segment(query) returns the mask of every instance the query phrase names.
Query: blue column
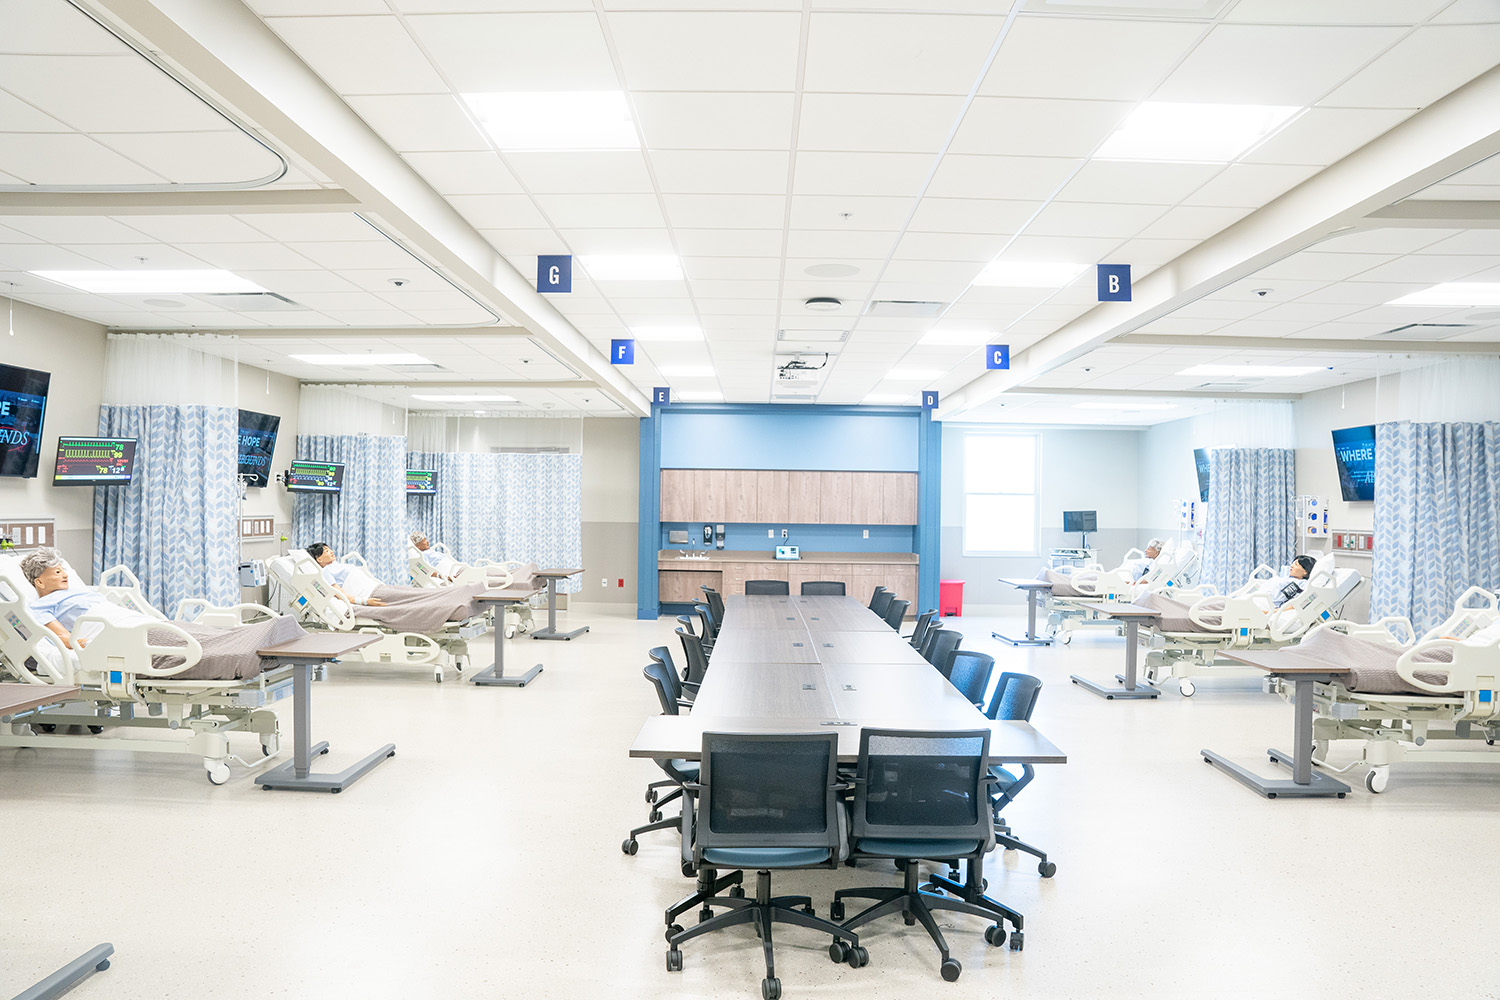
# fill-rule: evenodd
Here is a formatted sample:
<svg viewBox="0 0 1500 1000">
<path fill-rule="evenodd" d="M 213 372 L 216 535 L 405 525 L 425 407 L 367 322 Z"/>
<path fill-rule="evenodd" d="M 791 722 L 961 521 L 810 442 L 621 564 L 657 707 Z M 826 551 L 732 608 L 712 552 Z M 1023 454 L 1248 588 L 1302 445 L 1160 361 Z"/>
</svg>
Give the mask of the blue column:
<svg viewBox="0 0 1500 1000">
<path fill-rule="evenodd" d="M 660 532 L 660 434 L 659 407 L 653 404 L 650 416 L 640 419 L 640 474 L 638 509 L 638 601 L 637 620 L 656 620 L 659 614 L 658 559 Z"/>
<path fill-rule="evenodd" d="M 918 522 L 915 535 L 916 550 L 919 557 L 918 608 L 924 610 L 938 607 L 941 570 L 940 513 L 942 442 L 942 423 L 932 420 L 931 411 L 925 409 L 920 412 L 918 442 Z"/>
</svg>

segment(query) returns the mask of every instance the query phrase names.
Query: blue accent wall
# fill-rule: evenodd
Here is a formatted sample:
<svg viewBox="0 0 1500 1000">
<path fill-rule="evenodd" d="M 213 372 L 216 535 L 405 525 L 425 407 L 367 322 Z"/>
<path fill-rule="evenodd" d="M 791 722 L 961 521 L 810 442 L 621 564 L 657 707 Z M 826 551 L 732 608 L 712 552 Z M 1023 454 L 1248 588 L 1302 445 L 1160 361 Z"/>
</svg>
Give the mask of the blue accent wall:
<svg viewBox="0 0 1500 1000">
<path fill-rule="evenodd" d="M 914 414 L 825 412 L 833 408 L 797 406 L 789 410 L 757 406 L 761 412 L 696 412 L 673 405 L 661 412 L 661 468 L 686 468 L 917 472 L 918 419 Z"/>
</svg>

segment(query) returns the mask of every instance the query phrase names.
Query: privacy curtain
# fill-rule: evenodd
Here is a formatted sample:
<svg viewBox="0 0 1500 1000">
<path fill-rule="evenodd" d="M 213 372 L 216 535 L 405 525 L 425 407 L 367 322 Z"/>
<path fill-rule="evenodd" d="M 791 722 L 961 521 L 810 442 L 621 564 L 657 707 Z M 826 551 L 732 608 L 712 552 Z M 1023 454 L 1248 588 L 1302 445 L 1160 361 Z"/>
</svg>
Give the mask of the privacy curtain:
<svg viewBox="0 0 1500 1000">
<path fill-rule="evenodd" d="M 1383 616 L 1407 616 L 1419 632 L 1428 630 L 1448 618 L 1460 593 L 1475 585 L 1494 591 L 1500 584 L 1500 423 L 1428 423 L 1396 422 L 1377 425 L 1376 442 L 1373 579 L 1370 604 L 1372 621 Z"/>
<path fill-rule="evenodd" d="M 544 568 L 581 567 L 582 456 L 577 454 L 519 453 L 414 452 L 407 455 L 411 467 L 437 470 L 437 496 L 408 499 L 410 529 L 423 531 L 433 542 L 443 542 L 458 560 L 469 561 L 480 558 L 534 562 Z M 582 580 L 576 577 L 558 582 L 559 591 L 569 593 L 581 590 Z"/>
<path fill-rule="evenodd" d="M 140 579 L 145 597 L 167 614 L 184 598 L 203 598 L 222 604 L 236 603 L 240 596 L 237 568 L 239 562 L 237 456 L 238 432 L 237 380 L 233 338 L 137 335 L 112 335 L 107 342 L 104 399 L 98 422 L 99 436 L 137 438 L 134 479 L 128 486 L 100 487 L 94 489 L 93 571 L 96 582 L 104 570 L 123 564 Z"/>
<path fill-rule="evenodd" d="M 1221 448 L 1210 451 L 1210 492 L 1202 558 L 1202 579 L 1224 590 L 1239 588 L 1258 565 L 1285 567 L 1296 553 L 1295 480 L 1294 450 L 1287 448 Z"/>
</svg>

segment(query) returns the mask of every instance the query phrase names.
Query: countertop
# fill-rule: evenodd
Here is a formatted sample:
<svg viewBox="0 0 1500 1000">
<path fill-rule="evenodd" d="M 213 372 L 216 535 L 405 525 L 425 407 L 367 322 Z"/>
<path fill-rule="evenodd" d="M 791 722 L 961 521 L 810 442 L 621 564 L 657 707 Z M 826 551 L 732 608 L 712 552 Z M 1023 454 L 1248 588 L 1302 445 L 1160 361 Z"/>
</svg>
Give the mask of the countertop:
<svg viewBox="0 0 1500 1000">
<path fill-rule="evenodd" d="M 773 550 L 734 551 L 730 550 L 709 550 L 706 558 L 680 559 L 677 549 L 659 550 L 658 559 L 659 569 L 713 571 L 722 563 L 777 563 Z M 863 552 L 859 553 L 817 552 L 802 551 L 799 560 L 782 561 L 821 564 L 837 563 L 844 564 L 918 564 L 917 554 L 908 552 L 884 553 Z"/>
</svg>

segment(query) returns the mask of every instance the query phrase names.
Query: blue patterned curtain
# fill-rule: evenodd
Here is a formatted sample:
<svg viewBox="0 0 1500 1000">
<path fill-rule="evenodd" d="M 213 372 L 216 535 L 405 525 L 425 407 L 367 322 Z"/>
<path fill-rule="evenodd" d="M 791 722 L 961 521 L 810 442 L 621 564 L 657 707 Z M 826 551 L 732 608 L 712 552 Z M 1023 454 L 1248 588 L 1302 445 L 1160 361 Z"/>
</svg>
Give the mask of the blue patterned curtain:
<svg viewBox="0 0 1500 1000">
<path fill-rule="evenodd" d="M 346 465 L 342 493 L 334 495 L 296 494 L 294 502 L 292 544 L 300 548 L 315 541 L 328 542 L 339 556 L 357 550 L 366 560 L 374 576 L 388 583 L 406 583 L 405 437 L 361 435 L 297 435 L 297 457 L 304 460 L 337 462 Z"/>
<path fill-rule="evenodd" d="M 130 486 L 95 489 L 93 566 L 95 580 L 106 569 L 123 563 L 140 579 L 145 596 L 155 606 L 169 614 L 179 600 L 193 596 L 228 605 L 239 601 L 238 491 L 237 480 L 238 409 L 232 407 L 105 404 L 100 409 L 98 432 L 101 436 L 138 438 L 135 476 Z"/>
<path fill-rule="evenodd" d="M 1222 589 L 1233 589 L 1243 584 L 1251 571 L 1260 564 L 1276 567 L 1287 565 L 1296 553 L 1295 480 L 1294 450 L 1281 448 L 1223 448 L 1210 451 L 1210 491 L 1202 559 L 1201 579 Z"/>
<path fill-rule="evenodd" d="M 469 561 L 479 558 L 533 562 L 544 568 L 576 567 L 581 565 L 582 455 L 568 454 L 412 452 L 408 456 L 410 467 L 438 470 L 438 491 L 436 497 L 412 497 L 407 501 L 410 527 L 446 544 L 458 560 Z M 559 592 L 569 593 L 581 591 L 582 581 L 577 577 L 558 582 Z"/>
<path fill-rule="evenodd" d="M 1400 422 L 1377 425 L 1376 448 L 1373 575 L 1370 606 L 1371 619 L 1391 615 L 1407 616 L 1421 632 L 1448 618 L 1458 596 L 1472 585 L 1492 590 L 1500 587 L 1500 423 L 1422 423 Z"/>
</svg>

